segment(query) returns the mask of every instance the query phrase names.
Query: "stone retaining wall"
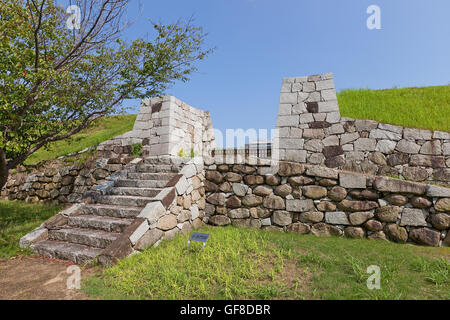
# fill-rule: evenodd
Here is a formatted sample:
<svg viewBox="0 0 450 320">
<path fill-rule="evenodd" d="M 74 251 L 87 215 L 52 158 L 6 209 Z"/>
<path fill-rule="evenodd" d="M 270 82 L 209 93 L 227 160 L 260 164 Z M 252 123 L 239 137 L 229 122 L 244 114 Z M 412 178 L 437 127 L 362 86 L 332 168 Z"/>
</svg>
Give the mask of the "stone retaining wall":
<svg viewBox="0 0 450 320">
<path fill-rule="evenodd" d="M 320 166 L 281 161 L 277 169 L 272 170 L 267 160 L 257 159 L 257 165 L 233 165 L 217 162 L 212 158 L 205 160 L 205 185 L 206 193 L 205 222 L 216 226 L 231 225 L 281 230 L 305 234 L 346 236 L 353 238 L 387 239 L 401 243 L 410 242 L 429 246 L 450 245 L 450 188 L 436 186 L 385 177 L 346 172 Z"/>
<path fill-rule="evenodd" d="M 1 191 L 0 195 L 2 199 L 17 200 L 21 200 L 33 203 L 37 203 L 42 202 L 59 204 L 60 203 L 74 203 L 80 200 L 83 194 L 92 188 L 105 181 L 105 178 L 122 169 L 135 158 L 131 154 L 131 146 L 123 146 L 111 145 L 111 146 L 89 157 L 86 161 L 68 166 L 64 166 L 63 162 L 59 161 L 50 161 L 42 167 L 37 168 L 30 173 L 26 173 L 25 168 L 20 169 L 18 173 L 10 175 L 6 185 Z"/>
<path fill-rule="evenodd" d="M 450 132 L 434 131 L 409 128 L 367 120 L 359 120 L 347 118 L 341 118 L 332 73 L 326 74 L 283 79 L 278 112 L 277 127 L 279 131 L 280 159 L 285 160 L 321 165 L 333 168 L 376 175 L 392 175 L 416 181 L 424 181 L 431 180 L 445 184 L 450 184 Z"/>
</svg>

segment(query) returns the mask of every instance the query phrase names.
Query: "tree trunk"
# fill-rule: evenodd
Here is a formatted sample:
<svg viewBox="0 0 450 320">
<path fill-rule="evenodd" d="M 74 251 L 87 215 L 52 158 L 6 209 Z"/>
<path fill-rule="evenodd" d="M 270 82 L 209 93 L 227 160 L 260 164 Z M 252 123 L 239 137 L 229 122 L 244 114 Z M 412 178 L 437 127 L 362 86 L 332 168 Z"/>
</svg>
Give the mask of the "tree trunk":
<svg viewBox="0 0 450 320">
<path fill-rule="evenodd" d="M 8 178 L 8 171 L 6 159 L 6 156 L 3 150 L 1 148 L 0 151 L 0 192 L 6 183 Z"/>
</svg>

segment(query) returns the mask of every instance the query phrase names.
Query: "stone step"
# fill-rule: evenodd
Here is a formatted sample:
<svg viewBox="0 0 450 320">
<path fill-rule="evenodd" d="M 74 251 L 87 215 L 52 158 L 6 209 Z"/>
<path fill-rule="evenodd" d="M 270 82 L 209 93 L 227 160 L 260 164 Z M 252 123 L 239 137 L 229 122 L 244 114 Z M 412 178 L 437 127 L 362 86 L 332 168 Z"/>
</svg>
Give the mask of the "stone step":
<svg viewBox="0 0 450 320">
<path fill-rule="evenodd" d="M 99 248 L 95 248 L 83 245 L 65 242 L 50 240 L 46 240 L 34 244 L 29 247 L 34 252 L 40 255 L 52 258 L 67 260 L 69 260 L 79 264 L 87 263 L 96 258 L 96 256 L 100 255 L 103 250 Z"/>
<path fill-rule="evenodd" d="M 166 164 L 140 164 L 136 166 L 136 171 L 140 172 L 151 173 L 162 173 L 166 172 L 169 173 L 173 173 L 175 170 L 174 166 Z"/>
<path fill-rule="evenodd" d="M 139 197 L 135 196 L 113 195 L 103 195 L 98 198 L 97 203 L 103 204 L 123 206 L 145 207 L 148 203 L 154 200 L 153 197 Z"/>
<path fill-rule="evenodd" d="M 166 180 L 129 180 L 126 179 L 122 180 L 118 180 L 115 182 L 115 186 L 118 187 L 122 187 L 133 188 L 137 187 L 138 188 L 164 188 L 166 185 L 168 181 Z"/>
<path fill-rule="evenodd" d="M 176 173 L 147 173 L 133 172 L 129 172 L 128 175 L 128 179 L 139 180 L 151 180 L 168 181 L 172 178 L 178 174 Z"/>
<path fill-rule="evenodd" d="M 145 197 L 154 197 L 163 189 L 157 188 L 132 188 L 122 187 L 112 188 L 111 194 L 116 195 L 134 196 Z"/>
<path fill-rule="evenodd" d="M 105 248 L 120 235 L 117 233 L 113 233 L 99 230 L 78 228 L 64 228 L 62 229 L 49 230 L 49 239 L 53 240 L 62 241 L 100 248 Z"/>
<path fill-rule="evenodd" d="M 97 229 L 106 231 L 111 232 L 115 232 L 122 233 L 126 227 L 132 223 L 132 219 L 127 219 L 115 218 L 106 216 L 86 215 L 79 215 L 77 216 L 70 216 L 68 220 L 68 225 L 74 227 L 82 228 Z"/>
<path fill-rule="evenodd" d="M 142 211 L 143 207 L 129 207 L 115 205 L 97 204 L 89 204 L 91 205 L 86 205 L 81 208 L 80 213 L 89 215 L 104 216 L 119 218 L 135 218 Z"/>
</svg>

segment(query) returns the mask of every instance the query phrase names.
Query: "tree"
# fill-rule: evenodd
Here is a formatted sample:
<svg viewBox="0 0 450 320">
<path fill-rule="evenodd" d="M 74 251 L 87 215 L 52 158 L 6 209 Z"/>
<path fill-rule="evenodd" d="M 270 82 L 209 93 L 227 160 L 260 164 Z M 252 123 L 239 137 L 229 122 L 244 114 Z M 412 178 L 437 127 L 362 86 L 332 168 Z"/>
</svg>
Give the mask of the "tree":
<svg viewBox="0 0 450 320">
<path fill-rule="evenodd" d="M 211 53 L 213 49 L 203 49 L 206 35 L 201 28 L 194 25 L 192 19 L 171 24 L 151 23 L 154 36 L 151 41 L 137 39 L 129 43 L 120 39 L 128 25 L 123 17 L 129 0 L 78 0 L 75 4 L 81 9 L 78 20 L 76 15 L 68 16 L 63 8 L 56 5 L 54 0 L 0 0 L 0 190 L 6 183 L 9 170 L 23 163 L 31 154 L 55 141 L 65 139 L 79 132 L 100 117 L 118 112 L 124 100 L 160 95 L 176 81 L 188 81 L 191 74 L 197 70 L 195 64 Z M 69 29 L 79 22 L 78 29 Z"/>
</svg>

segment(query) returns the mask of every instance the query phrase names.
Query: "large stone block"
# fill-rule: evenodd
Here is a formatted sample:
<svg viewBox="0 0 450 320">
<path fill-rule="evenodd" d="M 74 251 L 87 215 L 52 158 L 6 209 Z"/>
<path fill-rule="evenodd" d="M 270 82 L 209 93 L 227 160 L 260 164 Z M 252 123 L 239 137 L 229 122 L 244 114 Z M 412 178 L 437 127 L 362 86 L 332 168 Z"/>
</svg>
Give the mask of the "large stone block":
<svg viewBox="0 0 450 320">
<path fill-rule="evenodd" d="M 326 212 L 325 215 L 325 222 L 330 224 L 341 225 L 348 225 L 350 224 L 348 220 L 347 214 L 344 212 Z"/>
<path fill-rule="evenodd" d="M 426 185 L 418 183 L 385 177 L 376 177 L 373 183 L 373 187 L 377 190 L 382 192 L 399 193 L 409 193 L 419 195 L 423 195 L 426 191 Z"/>
<path fill-rule="evenodd" d="M 421 209 L 405 208 L 404 207 L 402 214 L 401 220 L 400 222 L 400 226 L 427 226 L 426 219 L 427 215 L 428 215 L 426 211 Z"/>
<path fill-rule="evenodd" d="M 304 200 L 290 199 L 292 200 L 287 199 L 289 200 L 286 200 L 286 210 L 292 212 L 304 212 L 313 210 L 315 208 L 313 200 L 310 199 Z"/>
<path fill-rule="evenodd" d="M 353 188 L 358 189 L 356 188 L 365 189 L 366 187 L 366 181 L 367 179 L 365 175 L 348 173 L 340 173 L 339 176 L 340 182 L 340 186 L 341 186 L 345 188 Z"/>
</svg>

